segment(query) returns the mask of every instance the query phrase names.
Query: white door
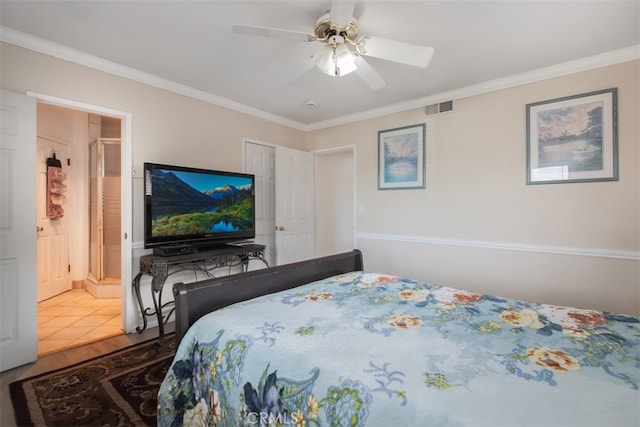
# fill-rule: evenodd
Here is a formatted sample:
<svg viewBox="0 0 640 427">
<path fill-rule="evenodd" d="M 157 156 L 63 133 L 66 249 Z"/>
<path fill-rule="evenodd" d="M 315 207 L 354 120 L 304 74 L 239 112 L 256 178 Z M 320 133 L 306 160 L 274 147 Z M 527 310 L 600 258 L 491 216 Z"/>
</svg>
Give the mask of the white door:
<svg viewBox="0 0 640 427">
<path fill-rule="evenodd" d="M 0 311 L 0 372 L 37 360 L 36 249 L 36 164 L 36 98 L 2 90 L 0 101 L 1 120 L 0 137 Z"/>
<path fill-rule="evenodd" d="M 313 200 L 314 187 L 313 182 L 314 170 L 312 153 L 281 147 L 275 147 L 276 191 L 276 264 L 280 265 L 312 258 L 314 245 L 314 223 Z"/>
<path fill-rule="evenodd" d="M 265 257 L 271 266 L 275 263 L 275 151 L 273 147 L 247 142 L 245 144 L 245 172 L 255 175 L 256 224 L 256 235 L 255 239 L 256 243 L 265 244 Z"/>
<path fill-rule="evenodd" d="M 57 159 L 61 161 L 63 170 L 68 173 L 68 166 L 66 162 L 69 157 L 69 146 L 60 142 L 38 136 L 37 141 L 37 223 L 37 301 L 40 302 L 70 289 L 69 270 L 69 259 L 68 246 L 69 240 L 68 219 L 64 216 L 59 219 L 51 219 L 47 217 L 46 201 L 47 193 L 47 159 L 55 154 Z M 67 194 L 72 191 L 69 187 Z"/>
<path fill-rule="evenodd" d="M 315 171 L 314 187 L 315 209 L 315 256 L 323 256 L 353 250 L 355 245 L 355 171 L 353 149 L 348 148 L 322 153 L 316 153 L 314 161 Z"/>
</svg>

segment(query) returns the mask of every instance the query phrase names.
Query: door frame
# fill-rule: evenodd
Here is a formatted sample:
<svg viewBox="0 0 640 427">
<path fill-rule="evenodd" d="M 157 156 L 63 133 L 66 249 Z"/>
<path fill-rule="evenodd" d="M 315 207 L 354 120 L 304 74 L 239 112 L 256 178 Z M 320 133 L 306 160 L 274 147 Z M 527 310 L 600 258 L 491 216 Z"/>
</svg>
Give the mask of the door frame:
<svg viewBox="0 0 640 427">
<path fill-rule="evenodd" d="M 133 236 L 132 225 L 132 194 L 133 190 L 132 177 L 132 113 L 113 109 L 35 92 L 27 91 L 26 95 L 34 97 L 36 101 L 105 116 L 110 116 L 121 120 L 121 229 L 122 233 L 121 240 L 121 297 L 122 327 L 126 333 L 132 333 L 135 327 L 136 313 L 132 293 L 132 262 L 133 258 L 132 241 Z"/>
<path fill-rule="evenodd" d="M 356 146 L 352 144 L 344 145 L 345 146 L 333 147 L 324 149 L 312 150 L 311 153 L 313 153 L 315 157 L 332 154 L 345 152 L 346 153 L 351 153 L 353 162 L 352 179 L 352 191 L 353 196 L 351 213 L 352 211 L 352 219 L 354 228 L 353 231 L 353 248 L 358 248 L 357 235 L 358 226 L 357 217 L 357 159 Z"/>
</svg>

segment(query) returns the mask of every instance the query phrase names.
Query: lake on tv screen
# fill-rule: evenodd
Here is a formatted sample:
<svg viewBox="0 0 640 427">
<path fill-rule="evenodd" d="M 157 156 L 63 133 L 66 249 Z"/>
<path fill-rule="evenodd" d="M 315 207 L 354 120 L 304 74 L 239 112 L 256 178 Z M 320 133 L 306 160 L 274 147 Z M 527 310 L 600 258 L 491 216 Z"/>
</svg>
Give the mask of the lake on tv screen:
<svg viewBox="0 0 640 427">
<path fill-rule="evenodd" d="M 198 235 L 212 233 L 234 232 L 251 229 L 253 224 L 251 210 L 244 209 L 241 203 L 219 210 L 207 206 L 163 205 L 153 207 L 152 235 L 157 236 Z"/>
</svg>

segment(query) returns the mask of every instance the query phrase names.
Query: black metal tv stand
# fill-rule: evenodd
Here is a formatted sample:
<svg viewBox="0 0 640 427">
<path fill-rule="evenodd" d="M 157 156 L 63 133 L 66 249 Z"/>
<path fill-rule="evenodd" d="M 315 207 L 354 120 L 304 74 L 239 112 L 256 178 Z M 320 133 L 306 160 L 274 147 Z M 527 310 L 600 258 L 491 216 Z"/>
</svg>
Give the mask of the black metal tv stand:
<svg viewBox="0 0 640 427">
<path fill-rule="evenodd" d="M 178 272 L 185 271 L 192 271 L 197 281 L 199 272 L 206 278 L 216 277 L 213 273 L 226 269 L 226 275 L 231 274 L 233 268 L 241 267 L 242 271 L 246 271 L 250 260 L 260 260 L 268 267 L 268 263 L 264 257 L 265 245 L 249 243 L 247 244 L 232 244 L 203 248 L 198 248 L 198 252 L 170 256 L 150 255 L 142 255 L 139 262 L 140 266 L 139 271 L 133 280 L 132 284 L 139 306 L 142 317 L 143 325 L 135 328 L 140 335 L 147 327 L 147 317 L 156 316 L 158 321 L 160 343 L 164 340 L 164 326 L 175 309 L 173 300 L 168 302 L 162 303 L 162 295 L 164 284 L 169 276 Z M 144 274 L 152 276 L 151 287 L 151 293 L 154 307 L 145 307 L 140 294 L 140 281 Z M 163 310 L 171 308 L 165 317 Z"/>
</svg>

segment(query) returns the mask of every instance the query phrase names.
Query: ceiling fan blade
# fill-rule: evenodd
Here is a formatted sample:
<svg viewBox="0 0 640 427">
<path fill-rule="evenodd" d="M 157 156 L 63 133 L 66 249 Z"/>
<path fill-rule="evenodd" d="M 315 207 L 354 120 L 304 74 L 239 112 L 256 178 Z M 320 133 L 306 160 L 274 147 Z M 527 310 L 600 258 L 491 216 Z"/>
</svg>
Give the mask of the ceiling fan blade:
<svg viewBox="0 0 640 427">
<path fill-rule="evenodd" d="M 331 22 L 337 26 L 344 27 L 348 26 L 351 22 L 355 8 L 356 0 L 331 0 L 330 18 Z"/>
<path fill-rule="evenodd" d="M 358 54 L 354 54 L 354 60 L 357 67 L 355 73 L 373 90 L 377 90 L 387 85 L 386 81 L 382 78 L 378 72 L 374 70 L 368 62 Z"/>
<path fill-rule="evenodd" d="M 289 85 L 293 83 L 299 79 L 315 66 L 316 62 L 316 58 L 312 55 L 308 60 L 301 64 L 288 67 L 289 71 L 287 75 L 281 80 L 284 85 Z"/>
<path fill-rule="evenodd" d="M 265 27 L 258 26 L 238 25 L 232 25 L 232 32 L 238 34 L 252 35 L 261 36 L 282 38 L 307 42 L 316 40 L 316 37 L 307 33 L 295 31 Z"/>
<path fill-rule="evenodd" d="M 366 36 L 358 40 L 357 48 L 359 53 L 364 55 L 400 63 L 417 67 L 426 68 L 435 52 L 433 48 L 392 40 L 371 36 Z"/>
</svg>

